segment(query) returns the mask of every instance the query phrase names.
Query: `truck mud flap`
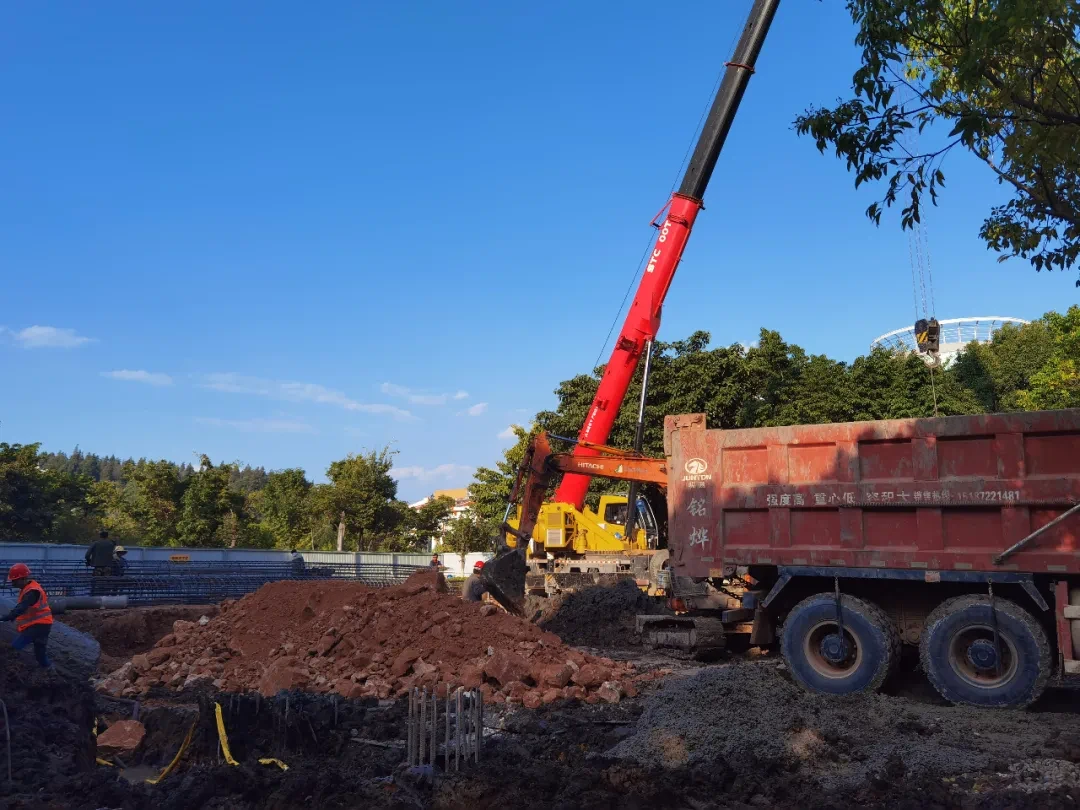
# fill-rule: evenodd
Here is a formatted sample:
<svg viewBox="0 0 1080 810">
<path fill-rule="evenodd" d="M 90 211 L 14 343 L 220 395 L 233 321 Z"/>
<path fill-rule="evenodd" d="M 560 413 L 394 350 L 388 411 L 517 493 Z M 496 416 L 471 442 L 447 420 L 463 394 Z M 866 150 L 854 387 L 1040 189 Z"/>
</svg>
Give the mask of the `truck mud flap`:
<svg viewBox="0 0 1080 810">
<path fill-rule="evenodd" d="M 726 637 L 723 623 L 719 618 L 657 615 L 637 615 L 636 620 L 636 628 L 645 648 L 682 658 L 694 657 L 699 658 L 717 654 L 726 648 Z"/>
</svg>

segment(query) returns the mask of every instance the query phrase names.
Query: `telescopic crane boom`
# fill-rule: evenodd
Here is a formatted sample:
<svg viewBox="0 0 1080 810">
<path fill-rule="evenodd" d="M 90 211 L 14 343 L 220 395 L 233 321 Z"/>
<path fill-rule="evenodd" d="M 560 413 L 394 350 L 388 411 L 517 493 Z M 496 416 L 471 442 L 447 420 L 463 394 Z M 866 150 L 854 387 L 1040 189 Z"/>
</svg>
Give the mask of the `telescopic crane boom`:
<svg viewBox="0 0 1080 810">
<path fill-rule="evenodd" d="M 612 451 L 604 446 L 640 360 L 654 342 L 660 326 L 663 303 L 698 214 L 703 207 L 703 197 L 781 0 L 755 0 L 731 60 L 725 63 L 726 70 L 680 184 L 656 224 L 659 231 L 636 292 L 570 457 L 580 462 Z M 506 550 L 483 568 L 483 577 L 494 597 L 509 609 L 519 611 L 524 594 L 527 566 L 525 558 L 529 535 L 522 527 L 533 528 L 540 504 L 531 509 L 523 504 L 521 521 L 517 529 L 504 522 L 503 529 L 519 539 L 514 548 Z M 556 503 L 567 504 L 580 512 L 583 508 L 591 476 L 574 471 L 574 465 L 559 463 L 565 472 L 553 499 Z M 633 481 L 628 506 L 627 536 L 632 538 L 637 481 Z M 640 424 L 635 441 L 635 451 L 640 451 Z M 535 487 L 529 488 L 534 500 L 539 490 Z M 554 468 L 547 466 L 545 475 L 550 475 Z"/>
<path fill-rule="evenodd" d="M 725 73 L 679 187 L 670 200 L 638 288 L 603 374 L 572 453 L 576 456 L 592 456 L 597 452 L 592 445 L 602 445 L 606 442 L 642 355 L 658 334 L 663 304 L 698 213 L 703 207 L 703 197 L 749 81 L 780 0 L 756 0 L 731 60 L 725 63 Z M 564 475 L 553 500 L 583 509 L 590 477 L 572 473 Z"/>
</svg>

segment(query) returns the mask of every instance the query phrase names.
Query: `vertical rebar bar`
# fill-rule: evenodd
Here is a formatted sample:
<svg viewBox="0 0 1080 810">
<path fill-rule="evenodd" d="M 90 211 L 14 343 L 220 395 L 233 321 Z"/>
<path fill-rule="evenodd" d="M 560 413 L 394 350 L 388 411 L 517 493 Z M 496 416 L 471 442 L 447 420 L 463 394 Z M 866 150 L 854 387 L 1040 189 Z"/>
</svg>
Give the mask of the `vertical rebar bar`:
<svg viewBox="0 0 1080 810">
<path fill-rule="evenodd" d="M 434 768 L 437 752 L 437 742 L 438 738 L 437 731 L 437 723 L 438 709 L 437 696 L 433 687 L 431 698 L 432 704 L 432 714 L 430 726 L 430 739 L 429 762 Z"/>
<path fill-rule="evenodd" d="M 426 757 L 427 729 L 427 717 L 428 711 L 427 690 L 425 686 L 421 694 L 421 710 L 419 755 L 418 760 L 419 764 L 422 765 Z"/>
<path fill-rule="evenodd" d="M 451 694 L 448 684 L 445 699 L 445 718 L 444 741 L 444 772 L 449 772 L 450 768 L 450 720 Z"/>
<path fill-rule="evenodd" d="M 461 751 L 463 739 L 462 712 L 462 698 L 463 690 L 459 687 L 456 693 L 456 708 L 455 719 L 456 723 L 455 734 L 455 770 L 460 770 L 461 762 Z"/>
<path fill-rule="evenodd" d="M 477 728 L 478 737 L 477 748 L 477 764 L 480 760 L 480 752 L 483 740 L 484 722 L 484 714 L 483 693 L 477 689 L 476 693 L 478 704 L 478 710 L 477 715 L 478 719 Z"/>
<path fill-rule="evenodd" d="M 406 734 L 407 766 L 411 768 L 413 764 L 412 759 L 413 736 L 414 730 L 414 702 L 412 689 L 410 688 L 408 698 L 407 732 Z"/>
</svg>

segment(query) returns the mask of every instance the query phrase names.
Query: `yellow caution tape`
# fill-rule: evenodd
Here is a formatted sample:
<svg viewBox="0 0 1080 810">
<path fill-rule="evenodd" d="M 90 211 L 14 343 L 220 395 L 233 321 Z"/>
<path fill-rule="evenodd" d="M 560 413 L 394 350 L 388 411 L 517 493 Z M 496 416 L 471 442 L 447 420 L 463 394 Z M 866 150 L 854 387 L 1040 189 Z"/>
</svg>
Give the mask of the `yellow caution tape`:
<svg viewBox="0 0 1080 810">
<path fill-rule="evenodd" d="M 165 778 L 176 766 L 191 742 L 197 723 L 192 724 L 180 748 L 174 758 L 164 770 L 155 778 L 149 778 L 145 780 L 147 783 L 155 785 Z"/>
<path fill-rule="evenodd" d="M 109 761 L 99 757 L 96 760 L 97 764 L 112 767 L 116 767 L 115 763 L 109 762 Z"/>
<path fill-rule="evenodd" d="M 228 742 L 223 720 L 222 709 L 219 703 L 215 703 L 215 712 L 220 744 L 226 761 L 230 766 L 237 766 L 240 764 L 232 757 Z"/>
<path fill-rule="evenodd" d="M 258 763 L 265 765 L 270 765 L 272 764 L 278 766 L 282 770 L 288 770 L 288 765 L 280 760 L 275 758 L 259 758 Z"/>
</svg>

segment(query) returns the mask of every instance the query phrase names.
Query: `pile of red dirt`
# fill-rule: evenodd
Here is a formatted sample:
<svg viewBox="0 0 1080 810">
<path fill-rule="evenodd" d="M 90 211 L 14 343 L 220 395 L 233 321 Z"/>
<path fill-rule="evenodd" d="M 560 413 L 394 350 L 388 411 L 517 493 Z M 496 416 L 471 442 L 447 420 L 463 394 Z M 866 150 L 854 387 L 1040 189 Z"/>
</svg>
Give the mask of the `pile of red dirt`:
<svg viewBox="0 0 1080 810">
<path fill-rule="evenodd" d="M 377 589 L 349 582 L 274 582 L 239 600 L 223 604 L 218 617 L 204 624 L 178 621 L 173 633 L 160 640 L 149 653 L 137 655 L 102 684 L 103 691 L 130 697 L 163 687 L 178 691 L 201 682 L 227 692 L 256 691 L 267 697 L 288 690 L 338 694 L 350 698 L 401 696 L 414 686 L 434 689 L 441 694 L 455 687 L 480 688 L 488 700 L 519 702 L 530 708 L 562 699 L 616 702 L 625 695 L 636 695 L 635 677 L 632 666 L 586 655 L 565 646 L 558 636 L 489 605 L 469 603 L 447 593 L 444 578 L 435 572 L 420 572 L 396 587 Z"/>
<path fill-rule="evenodd" d="M 60 617 L 60 621 L 94 637 L 101 646 L 101 659 L 99 671 L 103 673 L 112 672 L 136 654 L 150 651 L 157 641 L 172 632 L 173 625 L 178 620 L 196 621 L 203 615 L 213 617 L 217 615 L 218 607 L 214 605 L 198 606 L 179 605 L 107 610 L 81 610 L 66 612 Z"/>
</svg>

